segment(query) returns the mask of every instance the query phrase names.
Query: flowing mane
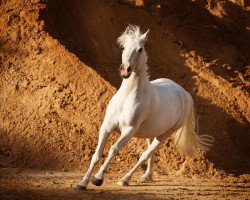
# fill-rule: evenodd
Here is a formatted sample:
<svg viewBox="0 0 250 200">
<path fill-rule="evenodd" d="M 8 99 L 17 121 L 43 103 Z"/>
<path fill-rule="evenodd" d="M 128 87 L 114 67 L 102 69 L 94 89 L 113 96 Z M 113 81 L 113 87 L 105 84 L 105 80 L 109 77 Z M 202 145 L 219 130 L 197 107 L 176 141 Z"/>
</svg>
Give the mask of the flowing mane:
<svg viewBox="0 0 250 200">
<path fill-rule="evenodd" d="M 135 37 L 139 38 L 142 34 L 140 31 L 140 30 L 139 26 L 131 25 L 129 25 L 121 36 L 117 39 L 117 44 L 118 42 L 119 46 L 123 47 L 127 40 L 131 38 L 137 38 Z"/>
</svg>

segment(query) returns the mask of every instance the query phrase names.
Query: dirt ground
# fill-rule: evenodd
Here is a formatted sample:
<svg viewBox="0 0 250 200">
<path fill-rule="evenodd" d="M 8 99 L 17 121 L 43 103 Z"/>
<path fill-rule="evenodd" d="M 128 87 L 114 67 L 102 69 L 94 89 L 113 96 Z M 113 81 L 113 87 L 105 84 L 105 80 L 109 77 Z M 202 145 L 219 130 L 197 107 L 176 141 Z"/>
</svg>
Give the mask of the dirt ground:
<svg viewBox="0 0 250 200">
<path fill-rule="evenodd" d="M 174 198 L 192 199 L 193 195 L 200 199 L 234 198 L 245 199 L 249 198 L 250 166 L 250 39 L 250 3 L 246 0 L 183 0 L 175 1 L 155 0 L 70 0 L 0 0 L 0 154 L 0 198 L 6 199 L 17 198 L 80 198 L 99 199 L 105 197 L 110 199 L 123 198 L 131 199 Z M 82 174 L 87 168 L 96 146 L 99 128 L 102 122 L 108 102 L 121 83 L 118 70 L 121 60 L 121 52 L 116 43 L 116 39 L 125 29 L 128 23 L 139 25 L 143 32 L 150 28 L 149 38 L 145 48 L 149 57 L 148 63 L 151 80 L 162 77 L 173 79 L 191 93 L 194 99 L 196 112 L 199 117 L 199 134 L 209 134 L 215 138 L 215 142 L 210 151 L 188 162 L 181 174 L 177 172 L 182 168 L 185 159 L 178 154 L 170 137 L 157 151 L 155 162 L 155 182 L 139 185 L 134 181 L 130 187 L 120 188 L 114 183 L 135 164 L 147 144 L 144 140 L 137 138 L 132 139 L 112 162 L 103 187 L 99 188 L 90 186 L 90 190 L 80 193 L 71 189 L 71 185 L 80 180 Z M 114 131 L 105 149 L 101 164 L 107 155 L 108 149 L 120 134 Z"/>
<path fill-rule="evenodd" d="M 9 169 L 1 169 L 1 176 L 5 178 L 0 178 L 0 197 L 3 199 L 91 199 L 95 200 L 108 199 L 129 199 L 133 200 L 140 199 L 144 200 L 157 199 L 247 199 L 250 195 L 250 182 L 235 182 L 235 180 L 226 180 L 204 179 L 193 176 L 193 177 L 188 176 L 164 175 L 155 174 L 155 178 L 154 182 L 146 183 L 142 183 L 135 181 L 139 176 L 135 176 L 134 181 L 131 182 L 130 186 L 122 187 L 116 184 L 119 174 L 107 174 L 107 179 L 102 187 L 90 185 L 87 191 L 77 191 L 72 188 L 76 182 L 80 179 L 82 174 L 78 173 L 68 172 L 44 171 Z"/>
</svg>

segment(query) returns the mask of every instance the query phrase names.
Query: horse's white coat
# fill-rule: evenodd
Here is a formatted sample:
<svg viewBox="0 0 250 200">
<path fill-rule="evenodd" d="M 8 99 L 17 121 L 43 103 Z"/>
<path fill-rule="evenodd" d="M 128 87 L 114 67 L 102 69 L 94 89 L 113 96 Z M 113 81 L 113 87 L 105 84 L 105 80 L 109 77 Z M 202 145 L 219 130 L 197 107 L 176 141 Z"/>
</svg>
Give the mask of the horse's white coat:
<svg viewBox="0 0 250 200">
<path fill-rule="evenodd" d="M 130 138 L 135 136 L 148 139 L 148 149 L 143 153 L 138 162 L 120 181 L 118 184 L 123 185 L 127 185 L 132 176 L 135 171 L 145 160 L 149 159 L 148 168 L 146 172 L 142 177 L 144 179 L 151 179 L 152 175 L 153 161 L 152 157 L 153 151 L 171 135 L 176 132 L 176 140 L 175 138 L 176 147 L 181 153 L 190 157 L 195 155 L 197 151 L 197 147 L 203 150 L 207 150 L 211 140 L 208 136 L 198 136 L 195 131 L 195 122 L 193 106 L 193 101 L 191 95 L 175 82 L 171 80 L 163 78 L 152 81 L 149 81 L 147 73 L 147 55 L 144 48 L 144 44 L 147 38 L 148 31 L 144 34 L 140 33 L 139 27 L 135 26 L 128 26 L 125 32 L 118 38 L 118 42 L 124 49 L 122 55 L 122 70 L 126 77 L 123 80 L 120 88 L 110 101 L 106 113 L 103 123 L 100 130 L 99 138 L 97 147 L 88 170 L 82 180 L 79 184 L 82 188 L 86 188 L 95 165 L 100 159 L 107 140 L 110 133 L 115 127 L 119 127 L 121 131 L 121 135 L 117 142 L 111 147 L 107 158 L 97 174 L 95 175 L 95 179 L 100 181 L 104 179 L 104 175 L 112 158 L 117 154 L 120 149 Z M 129 67 L 132 69 L 130 74 Z"/>
</svg>

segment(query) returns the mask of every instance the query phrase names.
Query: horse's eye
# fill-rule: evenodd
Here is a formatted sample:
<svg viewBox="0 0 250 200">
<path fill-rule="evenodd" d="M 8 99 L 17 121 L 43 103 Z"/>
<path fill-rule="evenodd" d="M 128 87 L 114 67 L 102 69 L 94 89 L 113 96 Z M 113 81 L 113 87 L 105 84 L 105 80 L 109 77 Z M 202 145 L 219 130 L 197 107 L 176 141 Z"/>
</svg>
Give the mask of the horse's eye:
<svg viewBox="0 0 250 200">
<path fill-rule="evenodd" d="M 124 47 L 120 48 L 123 50 L 124 50 Z"/>
<path fill-rule="evenodd" d="M 142 48 L 141 47 L 138 51 L 138 52 L 142 52 Z"/>
</svg>

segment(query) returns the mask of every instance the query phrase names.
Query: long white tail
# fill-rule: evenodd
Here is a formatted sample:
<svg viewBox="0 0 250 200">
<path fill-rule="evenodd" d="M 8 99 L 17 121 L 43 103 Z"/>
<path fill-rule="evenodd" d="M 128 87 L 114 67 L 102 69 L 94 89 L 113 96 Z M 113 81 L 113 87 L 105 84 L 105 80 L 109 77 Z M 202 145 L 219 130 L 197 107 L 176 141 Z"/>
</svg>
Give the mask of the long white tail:
<svg viewBox="0 0 250 200">
<path fill-rule="evenodd" d="M 214 137 L 207 135 L 198 135 L 195 129 L 196 127 L 196 123 L 193 105 L 193 101 L 191 95 L 189 97 L 191 108 L 189 112 L 187 120 L 183 126 L 178 130 L 177 131 L 175 137 L 175 144 L 176 148 L 182 155 L 191 157 L 195 157 L 197 153 L 198 149 L 200 149 L 207 152 L 212 145 L 214 141 Z"/>
</svg>

